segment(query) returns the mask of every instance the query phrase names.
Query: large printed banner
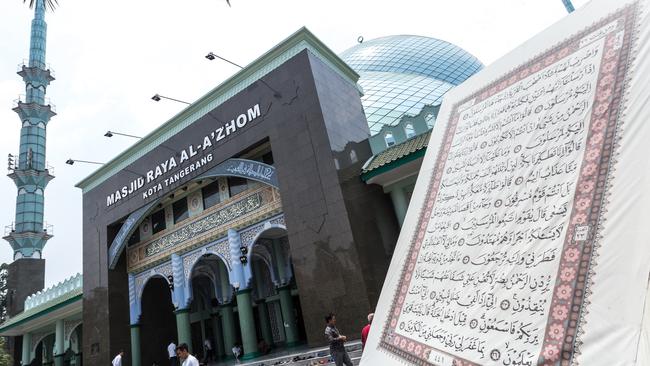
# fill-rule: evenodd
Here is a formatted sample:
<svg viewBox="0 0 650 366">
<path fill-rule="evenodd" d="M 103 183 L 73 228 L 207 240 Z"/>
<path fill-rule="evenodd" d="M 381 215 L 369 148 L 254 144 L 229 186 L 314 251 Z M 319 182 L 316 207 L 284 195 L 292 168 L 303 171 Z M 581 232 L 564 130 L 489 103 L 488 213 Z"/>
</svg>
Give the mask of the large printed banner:
<svg viewBox="0 0 650 366">
<path fill-rule="evenodd" d="M 645 1 L 595 1 L 517 49 L 447 95 L 434 131 L 383 292 L 362 365 L 416 364 L 421 365 L 650 365 L 642 334 L 648 332 L 647 318 L 643 324 L 650 269 L 650 207 L 642 205 L 650 203 L 650 67 Z"/>
</svg>

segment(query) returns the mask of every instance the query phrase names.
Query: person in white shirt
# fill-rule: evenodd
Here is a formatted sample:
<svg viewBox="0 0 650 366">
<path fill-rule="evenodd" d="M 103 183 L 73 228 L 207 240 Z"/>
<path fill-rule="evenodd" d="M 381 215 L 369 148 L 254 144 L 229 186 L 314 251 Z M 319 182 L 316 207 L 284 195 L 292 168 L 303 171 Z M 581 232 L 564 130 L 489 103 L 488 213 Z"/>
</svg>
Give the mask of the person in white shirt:
<svg viewBox="0 0 650 366">
<path fill-rule="evenodd" d="M 189 353 L 187 344 L 184 343 L 179 345 L 176 349 L 176 353 L 178 357 L 181 361 L 182 362 L 181 366 L 200 366 L 198 359 Z"/>
<path fill-rule="evenodd" d="M 204 349 L 205 361 L 212 361 L 213 359 L 213 355 L 212 348 L 210 340 L 206 338 L 204 341 Z"/>
<path fill-rule="evenodd" d="M 122 358 L 124 355 L 124 351 L 120 350 L 120 352 L 115 357 L 112 361 L 112 366 L 122 366 Z"/>
<path fill-rule="evenodd" d="M 237 344 L 235 344 L 232 349 L 233 354 L 236 360 L 236 363 L 239 363 L 239 356 L 240 356 L 242 351 L 240 346 Z"/>
<path fill-rule="evenodd" d="M 176 353 L 176 344 L 172 341 L 167 347 L 170 364 L 172 366 L 178 366 L 178 359 Z"/>
</svg>

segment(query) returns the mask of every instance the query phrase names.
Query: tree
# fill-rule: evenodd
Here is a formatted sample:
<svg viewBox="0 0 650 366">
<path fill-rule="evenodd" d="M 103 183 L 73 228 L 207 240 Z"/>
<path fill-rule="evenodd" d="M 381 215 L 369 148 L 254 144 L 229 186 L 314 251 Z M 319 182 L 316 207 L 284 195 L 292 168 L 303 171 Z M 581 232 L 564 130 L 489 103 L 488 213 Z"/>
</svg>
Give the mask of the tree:
<svg viewBox="0 0 650 366">
<path fill-rule="evenodd" d="M 7 318 L 7 288 L 8 266 L 6 263 L 0 264 L 0 323 L 4 323 Z M 6 337 L 0 337 L 0 366 L 9 366 L 13 363 L 11 357 L 7 351 Z"/>
</svg>

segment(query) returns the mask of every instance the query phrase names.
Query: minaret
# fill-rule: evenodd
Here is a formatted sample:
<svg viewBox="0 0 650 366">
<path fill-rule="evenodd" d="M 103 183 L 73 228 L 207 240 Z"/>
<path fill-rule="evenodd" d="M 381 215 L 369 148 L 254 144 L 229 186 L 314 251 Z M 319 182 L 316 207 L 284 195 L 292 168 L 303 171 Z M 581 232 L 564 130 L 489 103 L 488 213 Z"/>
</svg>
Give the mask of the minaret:
<svg viewBox="0 0 650 366">
<path fill-rule="evenodd" d="M 24 299 L 31 294 L 43 288 L 45 263 L 42 257 L 43 248 L 52 235 L 44 225 L 44 189 L 53 177 L 49 172 L 46 162 L 46 132 L 49 120 L 56 114 L 45 99 L 46 89 L 50 82 L 54 80 L 45 62 L 46 44 L 45 0 L 36 0 L 34 6 L 34 18 L 31 24 L 31 33 L 29 63 L 23 66 L 18 73 L 24 80 L 26 87 L 25 97 L 21 96 L 13 109 L 18 115 L 22 126 L 18 156 L 9 155 L 9 177 L 16 183 L 17 193 L 15 223 L 4 238 L 9 242 L 14 252 L 14 262 L 9 266 L 8 281 L 8 312 L 10 316 L 22 311 Z"/>
</svg>

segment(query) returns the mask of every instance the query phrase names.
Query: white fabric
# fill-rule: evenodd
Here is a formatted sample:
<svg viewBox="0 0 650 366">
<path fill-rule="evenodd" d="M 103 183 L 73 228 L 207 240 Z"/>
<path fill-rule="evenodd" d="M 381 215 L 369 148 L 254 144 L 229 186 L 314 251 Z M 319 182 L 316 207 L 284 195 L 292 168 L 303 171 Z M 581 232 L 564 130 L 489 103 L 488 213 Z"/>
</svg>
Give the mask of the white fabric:
<svg viewBox="0 0 650 366">
<path fill-rule="evenodd" d="M 360 365 L 454 364 L 509 365 L 559 364 L 562 342 L 570 340 L 569 365 L 650 365 L 650 227 L 646 208 L 650 206 L 650 78 L 650 23 L 647 13 L 650 0 L 638 0 L 639 7 L 626 10 L 635 0 L 594 0 L 517 48 L 445 95 L 376 310 L 371 332 Z M 590 221 L 589 212 L 599 212 L 598 221 Z M 617 86 L 625 85 L 621 96 Z"/>
<path fill-rule="evenodd" d="M 176 357 L 176 346 L 173 341 L 172 343 L 169 344 L 167 348 L 168 352 L 169 358 Z"/>
<path fill-rule="evenodd" d="M 112 366 L 122 366 L 122 356 L 118 354 L 112 361 Z"/>
<path fill-rule="evenodd" d="M 211 343 L 209 339 L 205 339 L 204 344 L 205 349 L 207 350 L 211 350 L 212 348 Z"/>
<path fill-rule="evenodd" d="M 182 366 L 199 366 L 199 361 L 192 355 L 188 355 L 188 357 L 183 361 Z"/>
</svg>

